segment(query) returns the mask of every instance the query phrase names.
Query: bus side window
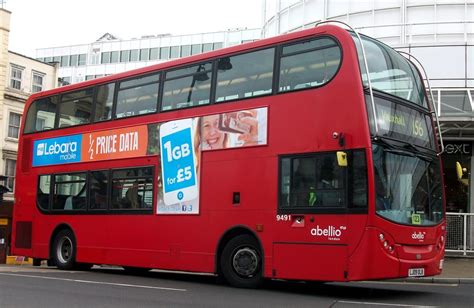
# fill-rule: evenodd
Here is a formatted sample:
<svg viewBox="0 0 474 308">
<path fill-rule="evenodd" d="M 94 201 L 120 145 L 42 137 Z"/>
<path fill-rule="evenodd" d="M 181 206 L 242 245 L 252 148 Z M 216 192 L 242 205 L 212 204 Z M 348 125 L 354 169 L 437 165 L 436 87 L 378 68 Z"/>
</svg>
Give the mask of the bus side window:
<svg viewBox="0 0 474 308">
<path fill-rule="evenodd" d="M 90 201 L 89 208 L 93 210 L 107 210 L 108 188 L 108 171 L 104 170 L 99 171 L 95 171 L 91 172 L 90 181 Z"/>
<path fill-rule="evenodd" d="M 212 62 L 206 62 L 200 64 L 185 68 L 167 72 L 164 84 L 163 94 L 161 110 L 165 111 L 169 110 L 185 108 L 200 105 L 209 104 L 210 100 L 211 77 L 212 73 Z"/>
<path fill-rule="evenodd" d="M 336 73 L 341 62 L 341 51 L 338 45 L 333 39 L 325 37 L 302 42 L 294 43 L 282 47 L 282 56 L 280 60 L 279 92 L 284 92 L 320 86 L 326 84 Z"/>
<path fill-rule="evenodd" d="M 143 209 L 152 209 L 153 195 L 153 167 L 141 167 L 143 168 L 124 169 L 112 171 L 112 192 L 111 205 L 112 209 L 128 210 Z"/>
<path fill-rule="evenodd" d="M 53 210 L 86 210 L 86 205 L 87 191 L 86 186 L 87 173 L 76 173 L 74 174 L 61 174 L 55 175 L 54 188 L 53 202 L 52 207 Z"/>
<path fill-rule="evenodd" d="M 35 101 L 31 104 L 28 110 L 26 119 L 25 124 L 24 133 L 29 133 L 46 130 L 54 128 L 55 123 L 56 111 L 58 98 L 59 97 L 56 96 L 52 97 L 42 98 Z"/>
<path fill-rule="evenodd" d="M 160 74 L 158 73 L 151 75 L 119 82 L 119 90 L 117 95 L 116 110 L 116 118 L 120 118 L 156 112 L 158 101 Z"/>
<path fill-rule="evenodd" d="M 93 88 L 87 88 L 87 89 L 69 93 L 62 95 L 61 99 L 61 103 L 59 105 L 59 122 L 58 124 L 59 128 L 64 127 L 72 126 L 89 123 L 91 115 L 92 109 L 92 100 Z"/>
<path fill-rule="evenodd" d="M 349 165 L 349 206 L 353 208 L 362 209 L 368 209 L 367 186 L 367 165 L 365 151 L 363 150 L 353 150 L 351 156 L 351 161 Z"/>
<path fill-rule="evenodd" d="M 291 157 L 285 157 L 280 160 L 280 209 L 289 209 L 312 210 L 334 208 L 341 208 L 346 206 L 346 196 L 345 187 L 346 167 L 339 166 L 337 162 L 337 157 L 335 152 L 328 152 L 305 155 L 299 155 Z"/>
<path fill-rule="evenodd" d="M 98 85 L 95 100 L 94 122 L 102 121 L 106 120 L 110 120 L 112 115 L 112 108 L 114 95 L 115 83 L 111 83 L 99 86 Z"/>
<path fill-rule="evenodd" d="M 41 175 L 38 180 L 37 197 L 37 203 L 40 209 L 47 211 L 49 207 L 50 191 L 51 179 L 51 175 Z"/>
<path fill-rule="evenodd" d="M 234 56 L 218 59 L 217 72 L 216 103 L 235 99 L 240 99 L 268 94 L 272 93 L 272 82 L 275 48 L 268 48 L 270 49 L 261 50 Z"/>
</svg>

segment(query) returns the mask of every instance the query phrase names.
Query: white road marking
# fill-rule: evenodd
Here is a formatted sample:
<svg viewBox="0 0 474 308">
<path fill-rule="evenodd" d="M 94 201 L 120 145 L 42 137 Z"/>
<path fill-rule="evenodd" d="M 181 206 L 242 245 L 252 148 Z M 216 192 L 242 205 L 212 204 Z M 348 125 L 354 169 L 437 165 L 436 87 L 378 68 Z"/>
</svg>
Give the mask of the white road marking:
<svg viewBox="0 0 474 308">
<path fill-rule="evenodd" d="M 136 288 L 151 289 L 171 291 L 186 292 L 186 289 L 171 288 L 163 287 L 158 287 L 142 285 L 138 285 L 118 283 L 106 282 L 94 281 L 84 280 L 72 279 L 53 277 L 42 276 L 30 275 L 21 274 L 5 273 L 0 273 L 0 275 L 22 277 L 52 280 L 64 281 L 80 283 L 93 284 L 107 285 L 125 287 Z"/>
<path fill-rule="evenodd" d="M 346 301 L 338 301 L 334 303 L 336 304 L 341 303 L 345 304 L 358 305 L 375 305 L 379 306 L 398 307 L 403 307 L 430 308 L 435 308 L 439 306 L 427 306 L 417 305 L 397 304 L 386 303 L 368 302 Z"/>
<path fill-rule="evenodd" d="M 441 286 L 446 287 L 444 286 L 456 287 L 460 285 L 456 283 L 443 283 L 423 282 L 419 282 L 399 281 L 354 281 L 349 283 L 366 284 L 372 284 L 401 285 L 410 285 L 427 286 L 425 285 L 434 286 Z"/>
</svg>

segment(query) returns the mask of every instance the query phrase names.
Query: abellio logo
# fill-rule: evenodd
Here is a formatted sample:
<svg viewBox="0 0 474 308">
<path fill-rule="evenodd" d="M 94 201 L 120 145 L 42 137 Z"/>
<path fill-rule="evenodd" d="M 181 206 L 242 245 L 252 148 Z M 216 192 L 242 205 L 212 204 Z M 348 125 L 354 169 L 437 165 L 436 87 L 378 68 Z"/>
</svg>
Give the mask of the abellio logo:
<svg viewBox="0 0 474 308">
<path fill-rule="evenodd" d="M 35 141 L 34 146 L 33 166 L 39 166 L 77 162 L 81 162 L 81 153 L 82 135 L 73 135 L 64 137 L 47 139 Z"/>
<path fill-rule="evenodd" d="M 425 238 L 425 232 L 416 232 L 415 230 L 411 236 L 412 239 L 417 240 L 423 241 Z"/>
<path fill-rule="evenodd" d="M 336 227 L 334 226 L 329 226 L 325 228 L 321 228 L 318 224 L 316 227 L 311 229 L 311 234 L 312 236 L 321 237 L 327 237 L 328 240 L 339 241 L 342 234 L 345 229 L 346 231 L 347 227 L 345 226 Z"/>
</svg>

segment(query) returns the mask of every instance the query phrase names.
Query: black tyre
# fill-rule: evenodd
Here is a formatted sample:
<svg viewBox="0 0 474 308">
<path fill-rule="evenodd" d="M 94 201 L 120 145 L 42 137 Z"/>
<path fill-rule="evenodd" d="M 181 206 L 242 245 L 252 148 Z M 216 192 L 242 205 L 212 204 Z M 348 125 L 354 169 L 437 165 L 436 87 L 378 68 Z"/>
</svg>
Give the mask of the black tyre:
<svg viewBox="0 0 474 308">
<path fill-rule="evenodd" d="M 41 262 L 42 260 L 37 258 L 33 258 L 33 266 L 41 266 Z"/>
<path fill-rule="evenodd" d="M 76 263 L 74 267 L 75 270 L 82 271 L 87 271 L 91 270 L 91 269 L 93 266 L 93 264 L 87 263 Z"/>
<path fill-rule="evenodd" d="M 152 269 L 148 268 L 134 267 L 126 266 L 122 266 L 127 273 L 134 275 L 142 275 L 147 273 Z"/>
<path fill-rule="evenodd" d="M 76 241 L 74 235 L 72 231 L 67 229 L 63 229 L 56 236 L 53 243 L 52 257 L 55 264 L 59 269 L 64 270 L 69 270 L 73 269 L 75 265 L 76 249 Z"/>
<path fill-rule="evenodd" d="M 261 250 L 257 241 L 253 236 L 247 235 L 239 235 L 228 242 L 224 248 L 221 257 L 220 262 L 222 274 L 228 283 L 233 286 L 243 288 L 255 288 L 261 285 L 263 281 L 262 263 L 262 255 Z"/>
</svg>

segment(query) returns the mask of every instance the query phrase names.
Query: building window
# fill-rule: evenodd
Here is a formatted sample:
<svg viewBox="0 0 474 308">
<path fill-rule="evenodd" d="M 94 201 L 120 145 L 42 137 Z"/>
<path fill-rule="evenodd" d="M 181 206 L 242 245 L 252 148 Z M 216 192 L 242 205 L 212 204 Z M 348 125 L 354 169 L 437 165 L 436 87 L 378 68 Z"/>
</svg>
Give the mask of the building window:
<svg viewBox="0 0 474 308">
<path fill-rule="evenodd" d="M 61 60 L 60 65 L 61 67 L 65 67 L 69 66 L 69 56 L 61 56 Z"/>
<path fill-rule="evenodd" d="M 33 72 L 32 85 L 32 93 L 34 93 L 42 91 L 43 87 L 43 80 L 44 74 L 42 74 L 37 72 Z"/>
<path fill-rule="evenodd" d="M 201 53 L 201 44 L 193 44 L 191 47 L 191 55 L 195 55 Z"/>
<path fill-rule="evenodd" d="M 5 162 L 5 175 L 7 178 L 7 188 L 11 191 L 9 192 L 13 192 L 14 186 L 15 175 L 16 167 L 16 160 L 8 159 L 6 159 Z"/>
<path fill-rule="evenodd" d="M 71 77 L 61 77 L 63 78 L 59 78 L 59 86 L 63 86 L 70 85 L 71 83 Z"/>
<path fill-rule="evenodd" d="M 87 55 L 85 54 L 80 54 L 78 60 L 78 66 L 82 66 L 86 65 L 87 57 Z"/>
<path fill-rule="evenodd" d="M 150 50 L 150 54 L 149 56 L 150 60 L 157 60 L 159 57 L 159 48 L 151 48 Z"/>
<path fill-rule="evenodd" d="M 174 59 L 175 58 L 179 58 L 180 56 L 180 47 L 178 46 L 172 46 L 170 49 L 170 58 Z"/>
<path fill-rule="evenodd" d="M 189 45 L 185 45 L 181 46 L 181 57 L 183 57 L 190 56 L 191 52 L 191 46 Z"/>
<path fill-rule="evenodd" d="M 130 60 L 130 50 L 123 50 L 122 52 L 121 50 L 120 61 L 121 62 L 129 62 Z"/>
<path fill-rule="evenodd" d="M 112 52 L 111 53 L 111 58 L 110 63 L 115 63 L 119 62 L 120 58 L 120 52 L 118 51 L 114 51 Z"/>
<path fill-rule="evenodd" d="M 103 52 L 101 55 L 101 62 L 102 64 L 106 64 L 110 63 L 111 52 Z"/>
<path fill-rule="evenodd" d="M 12 66 L 11 69 L 11 74 L 10 87 L 14 89 L 21 90 L 21 84 L 23 68 L 21 68 L 16 66 Z"/>
<path fill-rule="evenodd" d="M 208 52 L 213 50 L 213 44 L 211 43 L 206 43 L 204 44 L 203 45 L 203 52 Z"/>
<path fill-rule="evenodd" d="M 12 112 L 9 115 L 9 116 L 8 137 L 18 139 L 19 135 L 20 126 L 21 120 L 21 114 L 20 114 Z"/>
<path fill-rule="evenodd" d="M 139 50 L 137 49 L 135 49 L 130 51 L 130 60 L 131 62 L 138 61 L 139 59 Z"/>
<path fill-rule="evenodd" d="M 71 55 L 70 58 L 70 66 L 78 66 L 78 57 L 80 56 L 76 55 Z"/>
<path fill-rule="evenodd" d="M 169 58 L 170 47 L 161 47 L 160 50 L 160 59 L 164 60 L 168 60 Z"/>
<path fill-rule="evenodd" d="M 140 52 L 140 61 L 148 61 L 149 59 L 149 49 L 147 48 L 143 49 L 141 49 Z"/>
<path fill-rule="evenodd" d="M 459 90 L 440 90 L 441 114 L 443 115 L 452 114 L 456 114 L 460 115 L 465 114 L 470 114 L 473 112 L 472 108 L 470 95 L 468 90 L 461 89 Z"/>
</svg>

